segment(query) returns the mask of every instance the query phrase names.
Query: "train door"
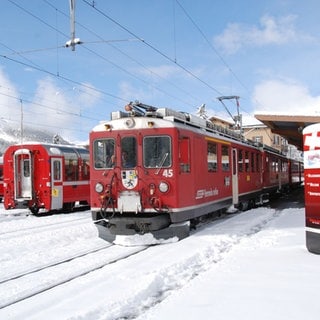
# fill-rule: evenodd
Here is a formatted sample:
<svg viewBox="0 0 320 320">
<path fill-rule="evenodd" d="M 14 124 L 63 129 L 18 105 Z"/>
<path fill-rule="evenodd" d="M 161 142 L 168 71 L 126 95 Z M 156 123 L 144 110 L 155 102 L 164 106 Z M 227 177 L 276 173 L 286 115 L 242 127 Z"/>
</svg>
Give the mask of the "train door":
<svg viewBox="0 0 320 320">
<path fill-rule="evenodd" d="M 15 196 L 15 200 L 32 200 L 32 190 L 33 174 L 32 167 L 31 154 L 30 150 L 24 149 L 20 149 L 14 152 L 14 180 Z"/>
<path fill-rule="evenodd" d="M 61 209 L 63 206 L 63 187 L 62 164 L 63 164 L 61 158 L 51 158 L 51 187 L 52 185 L 51 194 L 51 210 L 57 209 Z"/>
<path fill-rule="evenodd" d="M 239 190 L 238 171 L 238 158 L 237 149 L 233 148 L 232 151 L 232 193 L 233 205 L 237 205 L 239 201 Z"/>
</svg>

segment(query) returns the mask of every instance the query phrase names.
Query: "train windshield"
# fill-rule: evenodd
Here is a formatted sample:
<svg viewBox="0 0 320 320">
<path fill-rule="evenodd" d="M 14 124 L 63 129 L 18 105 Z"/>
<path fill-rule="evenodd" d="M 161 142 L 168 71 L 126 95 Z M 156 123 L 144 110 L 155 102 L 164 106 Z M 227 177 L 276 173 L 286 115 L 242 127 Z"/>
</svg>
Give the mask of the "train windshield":
<svg viewBox="0 0 320 320">
<path fill-rule="evenodd" d="M 143 157 L 144 167 L 149 168 L 155 168 L 170 167 L 172 160 L 171 144 L 171 140 L 169 136 L 149 136 L 144 138 L 143 143 L 143 151 L 144 159 Z"/>
<path fill-rule="evenodd" d="M 123 137 L 121 141 L 121 166 L 124 168 L 134 168 L 136 165 L 137 157 L 136 138 L 134 137 Z"/>
<path fill-rule="evenodd" d="M 98 139 L 94 141 L 93 148 L 93 158 L 95 168 L 100 169 L 104 169 L 113 168 L 115 164 L 115 140 L 113 139 Z"/>
</svg>

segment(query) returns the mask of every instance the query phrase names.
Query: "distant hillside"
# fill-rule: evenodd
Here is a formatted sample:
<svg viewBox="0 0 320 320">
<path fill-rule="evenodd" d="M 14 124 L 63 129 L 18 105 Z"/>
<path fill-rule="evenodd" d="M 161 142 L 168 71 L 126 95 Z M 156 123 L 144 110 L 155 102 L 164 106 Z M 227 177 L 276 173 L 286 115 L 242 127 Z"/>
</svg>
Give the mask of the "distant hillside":
<svg viewBox="0 0 320 320">
<path fill-rule="evenodd" d="M 0 119 L 0 156 L 2 155 L 8 146 L 14 144 L 21 143 L 21 139 L 20 128 L 14 128 L 5 121 Z M 28 141 L 41 142 L 52 143 L 54 138 L 55 134 L 49 131 L 41 130 L 25 127 L 23 129 L 23 135 L 22 142 L 30 142 Z M 60 143 L 65 144 L 70 144 L 69 142 L 60 137 L 59 138 Z"/>
</svg>

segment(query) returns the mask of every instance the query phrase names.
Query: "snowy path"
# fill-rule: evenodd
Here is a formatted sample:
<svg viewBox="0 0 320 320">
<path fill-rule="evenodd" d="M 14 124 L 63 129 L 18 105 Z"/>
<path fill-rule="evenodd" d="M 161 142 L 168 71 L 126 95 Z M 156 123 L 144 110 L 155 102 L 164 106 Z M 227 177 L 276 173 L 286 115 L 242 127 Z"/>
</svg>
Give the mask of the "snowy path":
<svg viewBox="0 0 320 320">
<path fill-rule="evenodd" d="M 201 275 L 220 264 L 238 247 L 251 239 L 271 222 L 279 218 L 280 213 L 272 209 L 261 208 L 245 212 L 223 221 L 218 220 L 209 225 L 204 227 L 188 238 L 176 243 L 154 246 L 127 258 L 106 266 L 30 298 L 0 310 L 0 319 L 110 319 L 142 317 L 145 312 L 149 312 L 161 305 L 172 295 L 186 287 Z M 82 226 L 68 227 L 68 232 L 45 232 L 37 231 L 34 236 L 39 245 L 26 248 L 20 244 L 12 254 L 12 258 L 17 257 L 20 249 L 25 255 L 30 249 L 42 252 L 46 250 L 61 248 L 70 243 L 80 248 L 87 243 L 93 243 L 103 241 L 97 238 L 97 234 L 90 219 Z M 50 273 L 36 279 L 29 279 L 29 282 L 36 283 L 40 289 L 43 282 L 62 279 L 64 274 L 53 269 Z M 0 301 L 7 299 L 11 296 L 6 288 L 0 285 L 1 290 Z M 83 263 L 73 263 L 72 272 L 79 271 L 83 268 Z M 91 262 L 95 264 L 98 260 L 106 258 L 106 254 L 98 253 Z M 3 243 L 0 252 L 10 255 L 10 250 L 5 249 L 7 244 Z M 23 284 L 12 293 L 18 296 Z M 139 247 L 121 248 L 129 250 L 139 250 Z M 30 266 L 35 264 L 29 259 Z M 9 242 L 10 248 L 14 245 Z M 20 261 L 15 258 L 16 263 Z"/>
</svg>

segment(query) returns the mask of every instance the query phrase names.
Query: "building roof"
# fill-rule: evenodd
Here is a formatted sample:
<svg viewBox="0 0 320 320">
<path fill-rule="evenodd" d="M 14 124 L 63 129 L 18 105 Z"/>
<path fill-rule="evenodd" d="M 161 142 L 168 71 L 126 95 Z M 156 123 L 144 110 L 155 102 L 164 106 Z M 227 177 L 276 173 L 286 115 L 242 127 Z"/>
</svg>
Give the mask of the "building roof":
<svg viewBox="0 0 320 320">
<path fill-rule="evenodd" d="M 296 146 L 299 150 L 303 150 L 303 143 L 302 130 L 308 125 L 316 123 L 320 123 L 320 116 L 309 116 L 291 115 L 293 116 L 287 115 L 273 115 L 259 114 L 255 114 L 255 118 L 263 123 L 269 127 L 273 133 L 280 135 L 286 139 L 289 144 Z"/>
</svg>

